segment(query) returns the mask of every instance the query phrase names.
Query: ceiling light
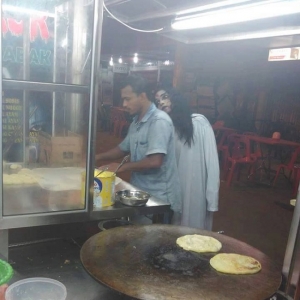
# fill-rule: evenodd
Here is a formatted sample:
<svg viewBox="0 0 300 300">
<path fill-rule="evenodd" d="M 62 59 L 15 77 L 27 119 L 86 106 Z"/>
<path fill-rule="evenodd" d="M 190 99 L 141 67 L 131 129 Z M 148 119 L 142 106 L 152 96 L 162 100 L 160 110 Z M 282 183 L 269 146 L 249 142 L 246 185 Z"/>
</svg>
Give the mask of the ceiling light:
<svg viewBox="0 0 300 300">
<path fill-rule="evenodd" d="M 55 14 L 47 11 L 41 11 L 24 8 L 18 6 L 8 5 L 3 5 L 2 8 L 5 11 L 9 11 L 21 13 L 23 14 L 38 15 L 53 17 L 55 17 Z"/>
<path fill-rule="evenodd" d="M 68 44 L 67 38 L 66 38 L 62 40 L 61 47 L 66 48 Z"/>
<path fill-rule="evenodd" d="M 164 63 L 164 65 L 170 65 L 170 61 L 168 60 L 167 59 Z"/>
<path fill-rule="evenodd" d="M 109 62 L 109 65 L 112 66 L 113 66 L 113 58 L 112 56 Z"/>
<path fill-rule="evenodd" d="M 134 63 L 138 63 L 138 56 L 137 55 L 139 54 L 135 53 L 134 56 L 133 61 Z"/>
<path fill-rule="evenodd" d="M 121 56 L 118 61 L 121 65 L 123 61 Z"/>
<path fill-rule="evenodd" d="M 176 14 L 176 15 L 180 15 L 193 13 L 203 11 L 217 8 L 227 6 L 233 5 L 246 2 L 248 2 L 251 0 L 226 0 L 228 1 L 223 1 L 210 4 L 197 7 L 181 11 L 177 13 Z"/>
<path fill-rule="evenodd" d="M 300 13 L 300 0 L 286 0 L 284 1 L 268 1 L 252 4 L 239 6 L 237 7 L 218 10 L 214 12 L 198 14 L 186 17 L 182 17 L 176 18 L 172 24 L 172 28 L 176 30 L 180 30 L 211 27 L 222 25 L 268 18 L 293 14 Z"/>
</svg>

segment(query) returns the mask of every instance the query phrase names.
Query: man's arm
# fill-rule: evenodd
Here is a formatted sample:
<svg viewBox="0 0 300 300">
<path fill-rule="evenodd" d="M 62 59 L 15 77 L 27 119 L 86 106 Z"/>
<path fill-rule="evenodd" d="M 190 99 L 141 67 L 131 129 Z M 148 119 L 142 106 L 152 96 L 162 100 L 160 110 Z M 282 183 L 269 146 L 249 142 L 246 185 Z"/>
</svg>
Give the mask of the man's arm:
<svg viewBox="0 0 300 300">
<path fill-rule="evenodd" d="M 160 168 L 163 162 L 164 156 L 164 154 L 158 153 L 156 154 L 152 154 L 147 156 L 143 159 L 139 161 L 135 162 L 129 162 L 123 165 L 119 170 L 119 172 L 130 171 L 139 172 L 146 171 L 150 169 L 156 169 Z"/>
<path fill-rule="evenodd" d="M 111 160 L 115 160 L 123 157 L 128 154 L 128 153 L 121 150 L 119 146 L 116 147 L 106 152 L 102 153 L 96 155 L 96 160 L 106 161 Z"/>
<path fill-rule="evenodd" d="M 170 138 L 173 132 L 173 127 L 171 122 L 163 119 L 156 119 L 152 121 L 147 138 L 148 146 L 145 157 L 139 161 L 126 163 L 123 167 L 120 168 L 120 171 L 130 171 L 141 172 L 146 171 L 152 169 L 158 169 L 163 165 L 164 157 L 167 153 L 168 145 Z"/>
</svg>

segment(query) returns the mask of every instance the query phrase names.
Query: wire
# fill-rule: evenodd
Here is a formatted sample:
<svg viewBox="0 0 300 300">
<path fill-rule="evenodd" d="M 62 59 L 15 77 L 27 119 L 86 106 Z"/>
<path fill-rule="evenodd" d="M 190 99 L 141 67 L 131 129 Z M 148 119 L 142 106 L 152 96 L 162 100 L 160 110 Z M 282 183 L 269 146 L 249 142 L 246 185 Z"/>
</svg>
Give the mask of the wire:
<svg viewBox="0 0 300 300">
<path fill-rule="evenodd" d="M 161 28 L 153 30 L 144 30 L 132 27 L 122 21 L 112 14 L 107 8 L 104 2 L 103 1 L 103 6 L 104 8 L 110 16 L 123 25 L 127 27 L 132 30 L 140 32 L 150 33 L 162 31 L 165 28 Z"/>
</svg>

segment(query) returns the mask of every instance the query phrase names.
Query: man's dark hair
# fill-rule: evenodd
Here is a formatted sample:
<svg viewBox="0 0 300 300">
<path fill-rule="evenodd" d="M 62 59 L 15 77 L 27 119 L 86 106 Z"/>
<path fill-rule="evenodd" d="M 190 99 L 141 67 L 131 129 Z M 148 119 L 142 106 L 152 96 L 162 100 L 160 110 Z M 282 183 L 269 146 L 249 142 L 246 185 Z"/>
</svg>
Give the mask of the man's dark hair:
<svg viewBox="0 0 300 300">
<path fill-rule="evenodd" d="M 149 83 L 146 79 L 138 75 L 129 75 L 121 81 L 120 88 L 121 89 L 125 88 L 127 86 L 131 86 L 132 89 L 135 94 L 139 95 L 142 93 L 146 93 L 147 96 L 150 101 L 154 101 L 152 99 L 153 97 L 150 84 Z"/>
</svg>

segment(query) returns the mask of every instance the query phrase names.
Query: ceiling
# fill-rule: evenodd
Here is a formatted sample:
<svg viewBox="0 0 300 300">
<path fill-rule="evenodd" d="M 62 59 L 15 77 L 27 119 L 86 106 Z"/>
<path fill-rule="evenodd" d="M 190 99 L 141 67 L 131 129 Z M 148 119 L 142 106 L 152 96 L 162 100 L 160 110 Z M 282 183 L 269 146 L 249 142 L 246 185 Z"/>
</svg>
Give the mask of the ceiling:
<svg viewBox="0 0 300 300">
<path fill-rule="evenodd" d="M 293 34 L 300 31 L 300 19 L 299 14 L 286 17 L 280 17 L 269 19 L 215 27 L 200 29 L 175 31 L 171 27 L 171 22 L 175 17 L 177 12 L 199 6 L 220 2 L 216 0 L 105 0 L 105 5 L 110 12 L 125 23 L 135 28 L 146 30 L 154 30 L 159 28 L 163 28 L 163 30 L 155 34 L 168 39 L 185 43 L 186 44 L 196 44 L 240 41 L 250 41 L 260 47 L 282 47 L 296 45 L 300 45 L 300 34 Z M 172 42 L 168 41 L 165 46 L 171 48 Z M 148 35 L 154 37 L 148 33 L 143 33 L 143 38 Z M 106 12 L 105 17 L 112 19 Z M 113 27 L 112 22 L 105 21 Z M 129 29 L 125 32 L 135 32 Z"/>
</svg>

